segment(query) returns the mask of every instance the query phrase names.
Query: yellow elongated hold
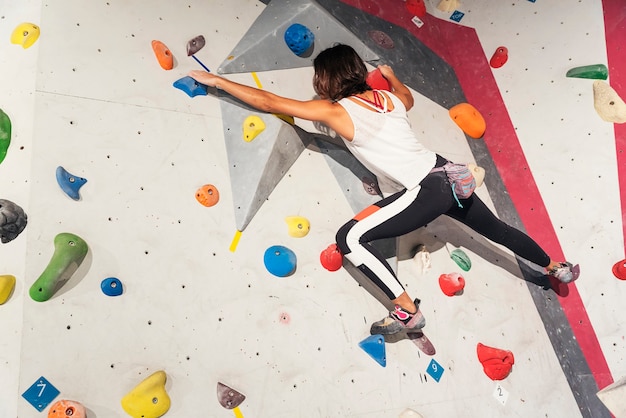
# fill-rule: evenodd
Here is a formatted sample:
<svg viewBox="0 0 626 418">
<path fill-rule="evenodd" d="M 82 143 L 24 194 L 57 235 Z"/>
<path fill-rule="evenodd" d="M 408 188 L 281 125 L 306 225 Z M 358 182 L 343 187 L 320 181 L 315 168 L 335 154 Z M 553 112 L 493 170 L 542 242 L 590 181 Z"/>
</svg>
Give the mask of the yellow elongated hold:
<svg viewBox="0 0 626 418">
<path fill-rule="evenodd" d="M 310 223 L 308 219 L 300 216 L 291 216 L 284 218 L 288 226 L 288 234 L 293 237 L 300 238 L 305 236 L 309 233 L 310 229 Z"/>
<path fill-rule="evenodd" d="M 250 142 L 253 140 L 265 129 L 265 125 L 263 121 L 260 117 L 255 115 L 252 115 L 247 117 L 244 121 L 243 126 L 243 134 L 245 142 Z"/>
<path fill-rule="evenodd" d="M 15 276 L 9 275 L 0 275 L 0 305 L 4 304 L 9 298 L 12 293 L 15 286 L 16 280 Z"/>
<path fill-rule="evenodd" d="M 40 29 L 36 24 L 30 23 L 25 22 L 20 24 L 16 27 L 12 33 L 11 38 L 11 43 L 21 45 L 25 50 L 31 46 L 36 42 L 40 35 Z"/>
<path fill-rule="evenodd" d="M 171 403 L 170 398 L 166 391 L 165 386 L 167 377 L 165 371 L 157 371 L 145 379 L 123 397 L 121 401 L 122 407 L 127 414 L 134 418 L 157 418 L 162 416 L 169 410 Z"/>
<path fill-rule="evenodd" d="M 285 115 L 287 114 L 274 114 L 276 117 L 292 125 L 295 125 L 295 120 L 293 116 Z"/>
</svg>

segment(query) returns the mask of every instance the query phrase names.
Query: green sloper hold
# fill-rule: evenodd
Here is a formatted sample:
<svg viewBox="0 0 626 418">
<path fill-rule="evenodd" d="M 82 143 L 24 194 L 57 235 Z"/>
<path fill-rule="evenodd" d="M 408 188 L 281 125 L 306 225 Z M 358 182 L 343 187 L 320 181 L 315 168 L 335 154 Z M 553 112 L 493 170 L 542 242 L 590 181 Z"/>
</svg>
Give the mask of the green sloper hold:
<svg viewBox="0 0 626 418">
<path fill-rule="evenodd" d="M 30 288 L 29 293 L 32 299 L 39 302 L 43 302 L 49 300 L 65 283 L 79 267 L 84 259 L 88 251 L 87 243 L 81 238 L 71 233 L 60 233 L 55 237 L 54 242 L 55 251 L 46 268 L 43 272 Z"/>
<path fill-rule="evenodd" d="M 2 163 L 5 158 L 10 144 L 11 138 L 11 122 L 8 116 L 0 108 L 0 163 Z"/>
<path fill-rule="evenodd" d="M 572 68 L 566 73 L 566 77 L 578 78 L 593 79 L 597 79 L 606 80 L 608 77 L 608 71 L 607 67 L 603 64 L 596 64 L 594 65 L 583 66 Z"/>
<path fill-rule="evenodd" d="M 450 254 L 450 256 L 455 263 L 463 270 L 465 271 L 469 271 L 471 267 L 471 261 L 465 252 L 460 249 L 454 249 Z"/>
</svg>

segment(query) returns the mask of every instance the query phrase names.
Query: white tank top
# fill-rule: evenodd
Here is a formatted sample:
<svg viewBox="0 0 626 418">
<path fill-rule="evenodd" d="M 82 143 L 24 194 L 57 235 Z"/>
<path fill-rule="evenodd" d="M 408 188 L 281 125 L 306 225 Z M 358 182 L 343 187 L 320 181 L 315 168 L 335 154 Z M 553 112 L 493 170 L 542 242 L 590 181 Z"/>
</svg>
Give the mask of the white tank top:
<svg viewBox="0 0 626 418">
<path fill-rule="evenodd" d="M 342 137 L 348 149 L 364 166 L 377 176 L 381 191 L 385 197 L 404 188 L 410 190 L 418 186 L 421 181 L 436 164 L 436 154 L 424 147 L 412 130 L 406 113 L 406 109 L 401 100 L 391 93 L 379 93 L 383 100 L 383 110 L 355 96 L 355 98 L 376 111 L 372 111 L 347 98 L 337 101 L 348 113 L 354 125 L 354 137 L 351 142 Z M 387 94 L 391 99 L 395 109 L 389 111 L 387 101 Z"/>
</svg>

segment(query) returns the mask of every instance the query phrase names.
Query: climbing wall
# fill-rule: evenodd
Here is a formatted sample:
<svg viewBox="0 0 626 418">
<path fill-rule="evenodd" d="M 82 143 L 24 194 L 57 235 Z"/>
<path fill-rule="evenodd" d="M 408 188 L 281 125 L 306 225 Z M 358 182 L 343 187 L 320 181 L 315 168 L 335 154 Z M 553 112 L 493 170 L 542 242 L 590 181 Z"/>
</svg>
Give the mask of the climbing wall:
<svg viewBox="0 0 626 418">
<path fill-rule="evenodd" d="M 241 0 L 201 2 L 61 0 L 51 3 L 29 0 L 0 6 L 0 107 L 12 120 L 12 141 L 0 166 L 0 197 L 22 206 L 29 217 L 26 229 L 13 241 L 0 245 L 0 275 L 16 276 L 15 288 L 0 308 L 0 416 L 41 417 L 60 399 L 80 401 L 89 417 L 121 417 L 134 410 L 138 415 L 184 417 L 363 417 L 532 416 L 611 416 L 603 402 L 619 417 L 621 379 L 625 374 L 622 305 L 625 289 L 610 270 L 624 255 L 620 168 L 620 125 L 602 120 L 594 108 L 593 79 L 565 77 L 571 68 L 605 63 L 610 84 L 625 98 L 618 76 L 625 72 L 613 40 L 622 33 L 624 8 L 617 0 L 597 2 L 518 1 L 497 6 L 488 1 L 426 1 L 426 16 L 411 1 Z M 358 210 L 376 199 L 367 171 L 341 149 L 332 133 L 313 123 L 259 114 L 214 90 L 192 97 L 172 84 L 203 65 L 234 80 L 302 100 L 313 98 L 311 58 L 334 38 L 355 44 L 373 70 L 377 63 L 389 63 L 414 91 L 416 106 L 408 113 L 413 127 L 429 148 L 455 161 L 475 161 L 487 169 L 485 184 L 476 191 L 501 218 L 532 234 L 552 255 L 582 264 L 582 276 L 574 285 L 552 287 L 538 269 L 449 219 L 442 218 L 388 246 L 392 263 L 412 296 L 420 297 L 434 354 L 420 338 L 368 339 L 370 324 L 386 315 L 380 296 L 351 266 L 332 272 L 323 267 L 319 256 L 334 240 L 335 231 Z M 484 138 L 470 138 L 451 119 L 447 110 L 459 102 L 472 102 L 488 122 Z M 287 47 L 282 35 L 294 22 L 307 26 L 317 41 L 299 56 Z M 9 41 L 20 23 L 40 26 L 41 36 L 27 48 Z M 447 296 L 440 286 L 440 275 L 456 273 L 464 276 L 464 292 Z M 161 68 L 150 43 L 161 40 L 174 58 L 171 71 Z M 265 129 L 246 143 L 244 119 L 254 114 L 265 121 Z M 284 267 L 274 246 L 286 247 L 297 258 L 285 274 L 271 274 Z M 203 206 L 196 192 L 208 184 L 220 196 L 215 205 Z M 203 34 L 207 44 L 191 57 L 186 53 L 189 40 Z M 454 250 L 462 250 L 473 264 L 467 272 L 450 257 Z M 294 231 L 286 219 L 296 216 L 310 224 L 310 232 Z M 488 62 L 504 46 L 507 60 L 496 68 Z M 68 173 L 63 182 L 73 196 L 66 194 L 55 176 L 61 166 Z M 48 295 L 49 278 L 59 277 L 64 286 Z M 600 398 L 594 394 L 616 381 Z M 421 243 L 427 252 L 415 253 Z"/>
</svg>

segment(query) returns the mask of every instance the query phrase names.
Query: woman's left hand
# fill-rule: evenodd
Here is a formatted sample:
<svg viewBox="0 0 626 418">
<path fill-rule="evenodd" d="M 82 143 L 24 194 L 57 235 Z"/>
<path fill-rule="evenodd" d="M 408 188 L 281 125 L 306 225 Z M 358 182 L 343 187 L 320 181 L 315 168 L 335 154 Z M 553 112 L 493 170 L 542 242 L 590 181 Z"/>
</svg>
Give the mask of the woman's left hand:
<svg viewBox="0 0 626 418">
<path fill-rule="evenodd" d="M 221 77 L 205 71 L 197 70 L 193 70 L 188 73 L 188 76 L 200 83 L 206 85 L 210 87 L 216 87 L 217 84 Z"/>
</svg>

